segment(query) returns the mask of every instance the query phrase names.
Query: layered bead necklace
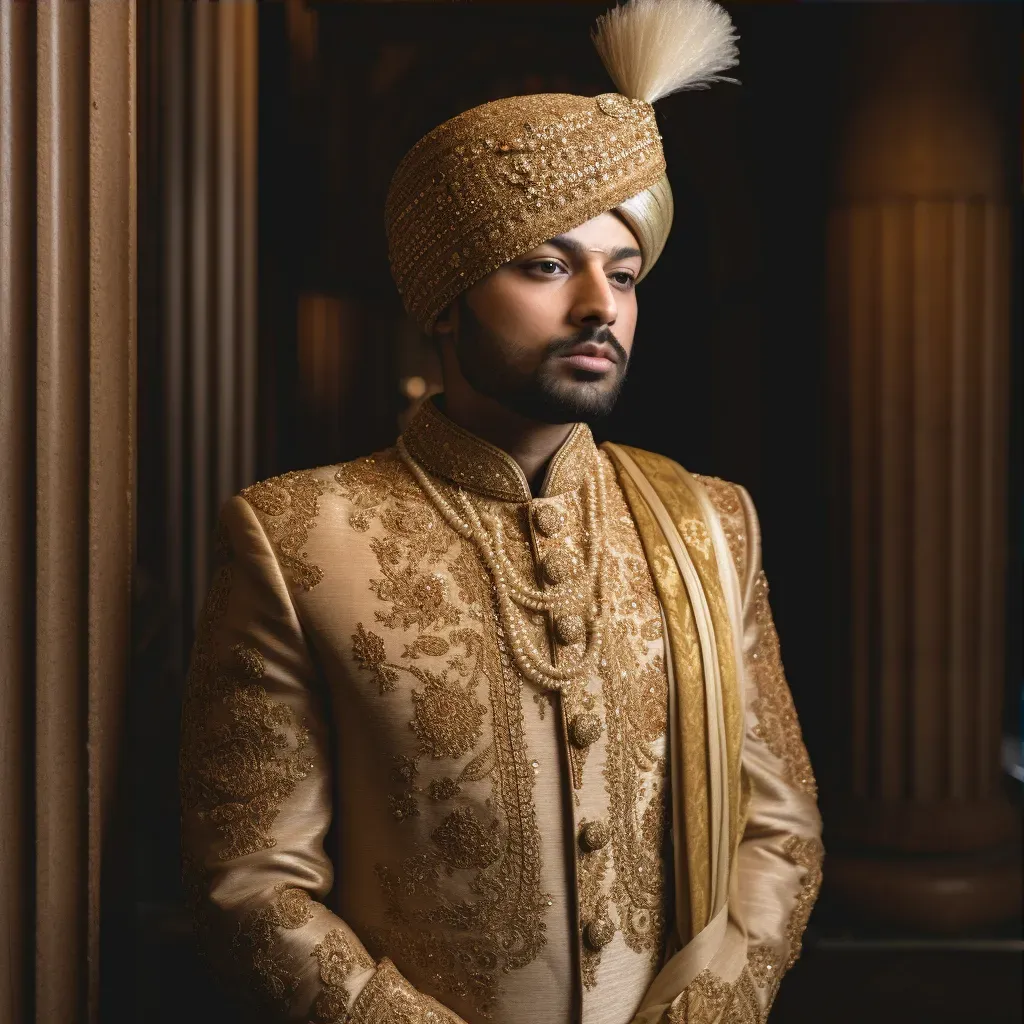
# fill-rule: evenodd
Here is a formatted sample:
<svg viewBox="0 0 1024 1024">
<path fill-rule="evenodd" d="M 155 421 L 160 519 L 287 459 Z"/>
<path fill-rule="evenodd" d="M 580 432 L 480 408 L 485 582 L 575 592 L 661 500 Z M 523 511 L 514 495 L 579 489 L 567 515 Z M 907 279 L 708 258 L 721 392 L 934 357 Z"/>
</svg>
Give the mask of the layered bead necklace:
<svg viewBox="0 0 1024 1024">
<path fill-rule="evenodd" d="M 606 503 L 606 480 L 600 458 L 595 472 L 588 475 L 584 513 L 587 545 L 582 579 L 557 558 L 545 563 L 552 586 L 542 589 L 525 581 L 505 551 L 504 532 L 496 516 L 481 514 L 461 487 L 454 491 L 455 507 L 412 456 L 401 437 L 397 445 L 400 457 L 439 512 L 454 530 L 474 544 L 490 574 L 495 589 L 499 618 L 517 667 L 524 677 L 548 690 L 563 690 L 590 673 L 603 643 L 604 623 L 604 518 Z M 586 640 L 581 654 L 551 663 L 532 640 L 527 618 L 530 613 L 541 613 L 554 618 L 559 639 L 574 646 Z"/>
</svg>

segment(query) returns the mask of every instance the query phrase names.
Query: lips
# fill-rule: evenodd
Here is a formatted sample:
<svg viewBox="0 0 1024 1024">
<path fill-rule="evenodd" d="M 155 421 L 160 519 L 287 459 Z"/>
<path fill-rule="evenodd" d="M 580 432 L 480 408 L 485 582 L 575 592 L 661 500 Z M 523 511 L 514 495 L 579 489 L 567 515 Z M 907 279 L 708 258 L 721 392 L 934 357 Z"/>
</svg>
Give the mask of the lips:
<svg viewBox="0 0 1024 1024">
<path fill-rule="evenodd" d="M 594 373 L 603 373 L 613 368 L 617 361 L 617 357 L 614 351 L 609 345 L 589 342 L 573 347 L 563 357 L 569 364 L 575 368 Z"/>
</svg>

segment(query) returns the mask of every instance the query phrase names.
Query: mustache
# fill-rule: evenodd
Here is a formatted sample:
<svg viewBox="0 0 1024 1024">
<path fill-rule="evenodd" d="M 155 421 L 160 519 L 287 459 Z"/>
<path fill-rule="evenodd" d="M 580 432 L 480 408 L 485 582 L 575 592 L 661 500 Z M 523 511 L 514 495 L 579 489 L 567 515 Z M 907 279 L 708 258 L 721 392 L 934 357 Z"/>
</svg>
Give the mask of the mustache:
<svg viewBox="0 0 1024 1024">
<path fill-rule="evenodd" d="M 585 328 L 572 337 L 556 339 L 549 343 L 546 353 L 546 357 L 554 357 L 562 355 L 578 345 L 588 342 L 594 342 L 600 344 L 606 343 L 612 348 L 618 358 L 620 365 L 625 366 L 628 361 L 628 354 L 609 327 L 601 327 L 599 328 Z"/>
</svg>

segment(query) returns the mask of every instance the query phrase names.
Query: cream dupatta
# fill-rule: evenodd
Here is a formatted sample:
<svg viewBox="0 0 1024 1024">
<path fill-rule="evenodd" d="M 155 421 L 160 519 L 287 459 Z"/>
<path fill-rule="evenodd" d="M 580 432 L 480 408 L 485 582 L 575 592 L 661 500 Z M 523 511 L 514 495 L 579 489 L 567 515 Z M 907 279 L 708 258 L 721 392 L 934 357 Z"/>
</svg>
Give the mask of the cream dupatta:
<svg viewBox="0 0 1024 1024">
<path fill-rule="evenodd" d="M 668 678 L 676 915 L 675 949 L 645 995 L 633 1024 L 659 1021 L 672 1002 L 710 962 L 724 939 L 729 913 L 728 896 L 742 824 L 740 767 L 743 737 L 741 627 L 742 615 L 740 585 L 719 518 L 702 486 L 674 462 L 652 453 L 607 443 L 603 447 L 613 459 L 649 563 L 662 608 Z"/>
</svg>

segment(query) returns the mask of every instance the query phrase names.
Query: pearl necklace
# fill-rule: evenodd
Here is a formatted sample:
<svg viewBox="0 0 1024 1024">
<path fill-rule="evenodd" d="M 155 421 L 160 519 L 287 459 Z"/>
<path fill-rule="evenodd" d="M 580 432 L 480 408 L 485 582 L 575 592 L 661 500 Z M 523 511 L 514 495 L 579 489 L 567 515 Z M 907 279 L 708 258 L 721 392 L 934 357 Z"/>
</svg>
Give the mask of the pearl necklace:
<svg viewBox="0 0 1024 1024">
<path fill-rule="evenodd" d="M 410 453 L 400 437 L 397 446 L 400 457 L 443 517 L 456 532 L 473 543 L 480 554 L 491 576 L 497 600 L 499 617 L 516 665 L 525 678 L 549 690 L 562 690 L 581 678 L 591 670 L 603 643 L 604 623 L 604 547 L 603 526 L 606 501 L 606 484 L 603 466 L 598 459 L 596 472 L 588 477 L 585 517 L 588 545 L 584 581 L 569 580 L 542 591 L 522 580 L 504 549 L 502 528 L 494 516 L 487 517 L 493 536 L 470 499 L 460 487 L 454 492 L 464 519 Z M 591 621 L 583 654 L 571 659 L 565 658 L 556 666 L 544 657 L 530 637 L 525 611 L 568 614 L 579 608 L 589 594 L 595 595 L 587 609 Z"/>
</svg>

